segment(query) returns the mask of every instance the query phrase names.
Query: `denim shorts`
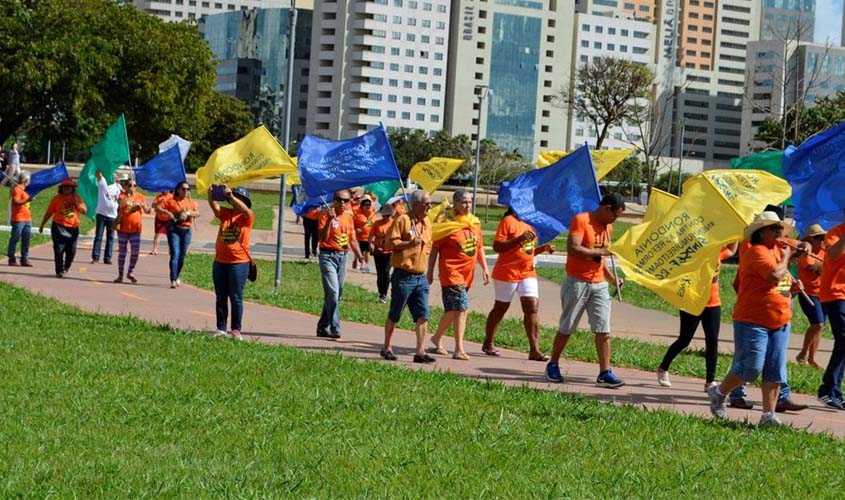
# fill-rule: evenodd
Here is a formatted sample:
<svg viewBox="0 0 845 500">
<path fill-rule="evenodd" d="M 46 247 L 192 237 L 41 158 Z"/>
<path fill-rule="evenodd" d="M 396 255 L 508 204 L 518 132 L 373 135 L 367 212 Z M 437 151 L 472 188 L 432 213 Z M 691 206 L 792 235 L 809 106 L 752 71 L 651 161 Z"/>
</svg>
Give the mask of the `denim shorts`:
<svg viewBox="0 0 845 500">
<path fill-rule="evenodd" d="M 467 311 L 469 306 L 469 299 L 467 290 L 464 285 L 452 285 L 442 287 L 442 297 L 444 309 L 446 311 Z"/>
<path fill-rule="evenodd" d="M 798 296 L 800 306 L 804 314 L 807 318 L 810 324 L 824 324 L 826 320 L 826 315 L 820 302 L 819 296 L 810 296 L 812 303 L 809 303 L 800 293 Z"/>
<path fill-rule="evenodd" d="M 406 305 L 407 305 L 415 322 L 421 319 L 428 320 L 429 283 L 424 273 L 416 274 L 410 273 L 402 269 L 394 268 L 391 277 L 391 300 L 387 319 L 397 324 Z"/>
<path fill-rule="evenodd" d="M 734 334 L 735 350 L 731 369 L 738 377 L 747 382 L 754 381 L 762 371 L 763 382 L 783 383 L 787 382 L 786 360 L 790 331 L 790 324 L 777 329 L 770 329 L 764 326 L 748 322 L 734 321 Z"/>
</svg>

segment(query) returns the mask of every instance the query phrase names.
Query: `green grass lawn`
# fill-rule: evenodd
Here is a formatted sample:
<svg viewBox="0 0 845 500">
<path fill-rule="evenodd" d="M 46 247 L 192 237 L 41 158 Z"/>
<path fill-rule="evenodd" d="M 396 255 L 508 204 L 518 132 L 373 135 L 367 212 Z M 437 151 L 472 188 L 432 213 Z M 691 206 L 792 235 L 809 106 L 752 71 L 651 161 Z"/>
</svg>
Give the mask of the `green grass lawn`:
<svg viewBox="0 0 845 500">
<path fill-rule="evenodd" d="M 15 313 L 4 315 L 0 338 L 2 388 L 0 392 L 0 478 L 0 497 L 39 497 L 295 497 L 299 498 L 404 497 L 468 498 L 473 497 L 710 497 L 718 490 L 732 497 L 829 497 L 842 490 L 845 449 L 839 439 L 787 429 L 757 429 L 741 424 L 605 404 L 577 395 L 500 386 L 441 373 L 414 372 L 385 364 L 303 352 L 291 348 L 193 335 L 127 317 L 99 316 L 0 283 L 0 303 L 16 303 Z"/>
<path fill-rule="evenodd" d="M 273 288 L 274 262 L 258 260 L 259 280 L 246 285 L 244 299 L 317 315 L 321 313 L 323 293 L 317 263 L 285 262 L 283 266 L 283 285 L 279 289 Z M 378 325 L 383 325 L 387 314 L 387 305 L 378 303 L 376 294 L 362 287 L 346 283 L 341 308 L 341 320 Z M 622 366 L 652 371 L 659 365 L 666 351 L 666 346 L 616 337 L 613 341 L 612 360 L 614 366 Z M 214 289 L 211 277 L 212 255 L 188 254 L 181 279 L 206 289 Z M 496 338 L 496 346 L 527 352 L 528 346 L 521 320 L 505 319 L 500 325 Z M 794 392 L 816 394 L 822 373 L 808 366 L 790 364 L 789 381 Z M 687 350 L 679 355 L 672 364 L 672 373 L 703 378 L 705 374 L 703 350 Z M 566 358 L 593 362 L 597 362 L 592 334 L 582 333 L 574 336 L 567 347 Z M 484 340 L 485 315 L 470 311 L 467 324 L 466 339 L 475 342 Z M 556 328 L 541 328 L 541 348 L 549 352 Z M 731 355 L 720 355 L 718 377 L 724 376 L 731 364 Z M 439 306 L 431 310 L 430 332 L 434 332 L 443 310 Z M 398 327 L 411 330 L 413 325 L 409 314 L 404 314 Z M 536 368 L 540 374 L 544 365 L 537 363 Z M 451 350 L 454 344 L 447 340 L 447 348 Z"/>
</svg>

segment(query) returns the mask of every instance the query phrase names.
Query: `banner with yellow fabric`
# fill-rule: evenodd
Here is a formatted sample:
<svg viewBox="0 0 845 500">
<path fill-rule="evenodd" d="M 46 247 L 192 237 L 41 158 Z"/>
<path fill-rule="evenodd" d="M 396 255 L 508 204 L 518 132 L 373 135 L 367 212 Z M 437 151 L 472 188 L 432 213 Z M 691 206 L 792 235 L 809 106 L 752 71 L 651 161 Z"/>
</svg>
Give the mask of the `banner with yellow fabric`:
<svg viewBox="0 0 845 500">
<path fill-rule="evenodd" d="M 447 200 L 445 200 L 438 205 L 430 209 L 427 216 L 432 224 L 432 237 L 433 241 L 438 241 L 452 234 L 465 228 L 471 228 L 474 226 L 480 226 L 481 222 L 475 215 L 469 214 L 462 216 L 458 216 L 451 207 Z"/>
<path fill-rule="evenodd" d="M 647 208 L 642 221 L 644 223 L 660 218 L 666 213 L 678 199 L 678 197 L 667 192 L 656 188 L 652 188 L 649 198 Z"/>
<path fill-rule="evenodd" d="M 466 160 L 441 157 L 434 157 L 427 161 L 419 162 L 414 165 L 409 173 L 409 179 L 416 183 L 423 189 L 430 193 L 432 193 L 450 177 Z"/>
<path fill-rule="evenodd" d="M 204 166 L 199 169 L 196 174 L 198 192 L 203 193 L 213 184 L 226 184 L 232 187 L 242 185 L 255 180 L 270 178 L 297 172 L 296 164 L 267 129 L 262 125 L 237 141 L 221 147 L 214 151 Z"/>
<path fill-rule="evenodd" d="M 298 169 L 293 172 L 287 173 L 286 182 L 287 186 L 301 185 L 301 181 L 299 176 Z M 297 157 L 291 157 L 291 159 L 296 166 L 297 164 Z"/>
<path fill-rule="evenodd" d="M 683 195 L 661 214 L 656 213 L 650 221 L 631 228 L 615 243 L 612 249 L 628 279 L 648 288 L 677 308 L 696 315 L 702 312 L 710 297 L 710 284 L 719 264 L 719 253 L 724 245 L 741 239 L 744 229 L 767 204 L 778 204 L 790 195 L 789 185 L 783 180 L 763 171 L 710 171 L 693 177 L 684 184 Z"/>
<path fill-rule="evenodd" d="M 636 149 L 629 149 L 627 150 L 593 150 L 590 152 L 593 163 L 596 170 L 596 176 L 597 180 L 601 180 L 606 176 Z M 537 163 L 538 167 L 546 167 L 558 161 L 569 154 L 570 152 L 554 151 L 540 151 Z"/>
</svg>

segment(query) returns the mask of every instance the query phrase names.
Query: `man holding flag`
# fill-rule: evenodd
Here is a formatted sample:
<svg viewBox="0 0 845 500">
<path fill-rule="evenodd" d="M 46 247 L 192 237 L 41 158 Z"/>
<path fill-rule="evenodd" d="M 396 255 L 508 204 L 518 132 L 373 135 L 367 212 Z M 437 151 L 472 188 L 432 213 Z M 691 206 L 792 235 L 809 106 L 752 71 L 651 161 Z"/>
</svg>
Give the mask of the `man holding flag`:
<svg viewBox="0 0 845 500">
<path fill-rule="evenodd" d="M 607 279 L 613 281 L 618 289 L 623 283 L 605 265 L 604 258 L 610 255 L 609 249 L 612 232 L 612 223 L 624 212 L 625 206 L 620 194 L 612 193 L 602 198 L 596 211 L 579 213 L 572 219 L 567 244 L 566 278 L 561 289 L 562 313 L 550 360 L 545 371 L 547 379 L 554 382 L 563 382 L 559 364 L 559 360 L 568 343 L 571 334 L 575 331 L 585 309 L 587 310 L 591 329 L 595 336 L 595 344 L 600 370 L 596 383 L 597 387 L 617 388 L 623 386 L 624 382 L 613 374 L 610 368 L 610 332 L 611 298 Z"/>
</svg>

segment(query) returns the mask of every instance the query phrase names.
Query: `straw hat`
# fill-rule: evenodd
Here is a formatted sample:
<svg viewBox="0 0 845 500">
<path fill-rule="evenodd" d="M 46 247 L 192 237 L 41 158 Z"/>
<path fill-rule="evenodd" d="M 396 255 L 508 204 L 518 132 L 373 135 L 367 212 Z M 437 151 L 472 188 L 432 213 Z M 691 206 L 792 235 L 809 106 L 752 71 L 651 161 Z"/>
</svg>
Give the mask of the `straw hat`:
<svg viewBox="0 0 845 500">
<path fill-rule="evenodd" d="M 758 230 L 768 226 L 779 225 L 786 227 L 786 224 L 778 217 L 777 213 L 770 211 L 764 211 L 756 216 L 752 223 L 747 226 L 744 232 L 745 239 L 750 240 L 753 234 Z"/>
<path fill-rule="evenodd" d="M 803 237 L 804 241 L 813 237 L 826 234 L 826 231 L 818 224 L 813 224 L 809 226 Z"/>
<path fill-rule="evenodd" d="M 120 173 L 117 178 L 117 182 L 123 182 L 130 181 L 130 175 L 127 173 Z"/>
</svg>

